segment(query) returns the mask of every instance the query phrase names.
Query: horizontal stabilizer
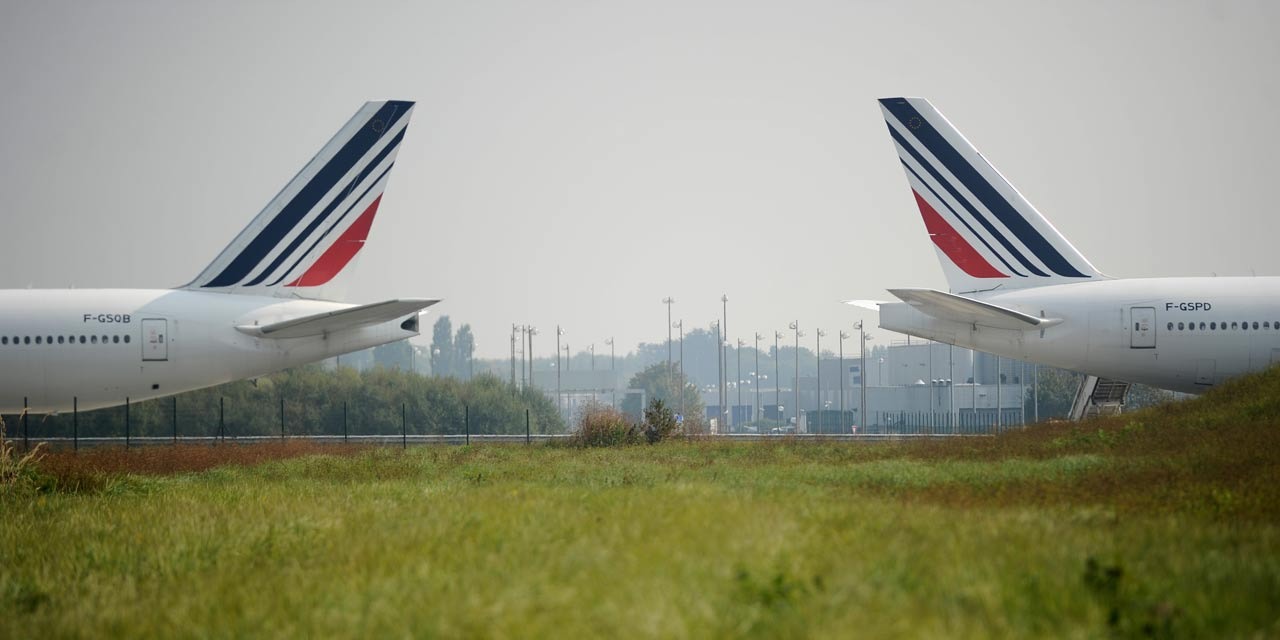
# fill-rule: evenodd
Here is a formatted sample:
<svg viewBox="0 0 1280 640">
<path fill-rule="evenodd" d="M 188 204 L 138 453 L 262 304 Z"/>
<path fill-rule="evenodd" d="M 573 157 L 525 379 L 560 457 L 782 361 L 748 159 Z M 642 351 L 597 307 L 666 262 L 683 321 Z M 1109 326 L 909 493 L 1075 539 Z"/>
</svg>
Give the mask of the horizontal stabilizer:
<svg viewBox="0 0 1280 640">
<path fill-rule="evenodd" d="M 321 313 L 264 325 L 252 325 L 238 326 L 237 330 L 253 336 L 277 339 L 319 336 L 339 331 L 392 321 L 421 310 L 439 302 L 439 300 L 412 299 L 386 301 L 353 307 L 336 311 Z"/>
<path fill-rule="evenodd" d="M 843 301 L 844 304 L 875 311 L 879 311 L 879 306 L 887 303 L 883 301 L 864 299 L 859 299 L 855 300 L 849 300 Z"/>
<path fill-rule="evenodd" d="M 961 296 L 931 289 L 894 289 L 889 292 L 926 315 L 939 319 L 995 328 L 1021 330 L 1041 329 L 1061 323 L 1060 318 L 1040 318 L 1011 309 Z"/>
</svg>

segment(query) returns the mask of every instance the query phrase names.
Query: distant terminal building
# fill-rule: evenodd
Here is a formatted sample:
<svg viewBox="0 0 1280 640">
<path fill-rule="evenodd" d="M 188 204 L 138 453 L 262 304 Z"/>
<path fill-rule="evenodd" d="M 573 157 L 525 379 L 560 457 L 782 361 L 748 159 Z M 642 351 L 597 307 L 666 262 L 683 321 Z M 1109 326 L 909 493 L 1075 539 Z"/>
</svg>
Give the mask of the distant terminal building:
<svg viewBox="0 0 1280 640">
<path fill-rule="evenodd" d="M 1028 418 L 1024 409 L 1032 391 L 1034 372 L 1032 365 L 938 343 L 914 340 L 896 343 L 867 356 L 865 363 L 859 355 L 846 355 L 842 360 L 824 353 L 818 364 L 818 375 L 800 375 L 797 393 L 795 380 L 759 390 L 760 406 L 756 407 L 756 389 L 743 390 L 741 403 L 734 402 L 739 395 L 732 380 L 727 395 L 732 404 L 722 409 L 718 404 L 718 391 L 712 387 L 701 394 L 709 419 L 714 420 L 717 431 L 750 432 L 764 428 L 807 433 L 895 432 L 903 429 L 964 432 L 986 431 L 1003 426 L 1024 424 Z M 861 406 L 865 393 L 866 407 Z"/>
</svg>

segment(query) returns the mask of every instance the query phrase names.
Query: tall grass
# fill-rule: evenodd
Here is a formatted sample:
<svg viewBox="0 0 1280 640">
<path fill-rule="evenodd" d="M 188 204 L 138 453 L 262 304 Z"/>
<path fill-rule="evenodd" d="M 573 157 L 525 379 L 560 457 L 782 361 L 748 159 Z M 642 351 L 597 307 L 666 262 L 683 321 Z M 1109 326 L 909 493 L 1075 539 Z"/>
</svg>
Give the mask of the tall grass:
<svg viewBox="0 0 1280 640">
<path fill-rule="evenodd" d="M 410 450 L 276 449 L 255 461 L 252 447 L 188 448 L 49 455 L 35 466 L 52 480 L 35 494 L 0 496 L 0 636 L 171 636 L 846 637 L 850 636 L 1021 637 L 1266 637 L 1280 633 L 1280 489 L 1280 374 L 1270 373 L 1218 389 L 1203 399 L 1088 423 L 1044 425 L 991 438 L 875 443 L 805 442 L 787 438 L 751 443 L 675 439 L 652 446 L 575 448 L 544 446 L 424 447 Z M 76 473 L 110 480 L 70 491 Z"/>
<path fill-rule="evenodd" d="M 7 439 L 7 426 L 4 419 L 0 416 L 0 495 L 23 495 L 32 493 L 39 484 L 39 474 L 36 467 L 42 457 L 42 444 L 37 446 L 21 455 L 17 453 L 15 445 Z"/>
</svg>

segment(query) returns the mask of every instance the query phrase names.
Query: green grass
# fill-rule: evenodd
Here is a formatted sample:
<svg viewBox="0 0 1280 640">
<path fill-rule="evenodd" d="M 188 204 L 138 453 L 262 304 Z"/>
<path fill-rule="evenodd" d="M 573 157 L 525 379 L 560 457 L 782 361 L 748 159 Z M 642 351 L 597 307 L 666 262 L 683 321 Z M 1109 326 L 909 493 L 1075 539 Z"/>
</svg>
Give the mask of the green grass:
<svg viewBox="0 0 1280 640">
<path fill-rule="evenodd" d="M 261 451 L 240 462 L 234 447 L 52 455 L 42 461 L 39 481 L 0 493 L 0 637 L 121 636 L 288 636 L 701 637 L 1280 636 L 1280 371 L 1227 386 L 1201 400 L 1081 425 L 1045 425 L 995 438 L 893 443 L 681 442 L 607 449 L 505 446 L 348 450 L 266 461 Z"/>
</svg>

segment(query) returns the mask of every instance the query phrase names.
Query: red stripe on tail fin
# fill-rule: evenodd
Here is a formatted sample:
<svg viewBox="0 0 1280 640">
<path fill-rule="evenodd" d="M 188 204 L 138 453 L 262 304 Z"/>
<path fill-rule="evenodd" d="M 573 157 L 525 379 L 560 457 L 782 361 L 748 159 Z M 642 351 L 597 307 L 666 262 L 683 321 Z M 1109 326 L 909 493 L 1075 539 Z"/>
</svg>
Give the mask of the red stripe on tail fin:
<svg viewBox="0 0 1280 640">
<path fill-rule="evenodd" d="M 342 234 L 301 277 L 285 285 L 289 287 L 307 287 L 324 285 L 339 273 L 362 248 L 370 229 L 381 199 L 380 194 L 351 226 L 346 229 Z"/>
<path fill-rule="evenodd" d="M 948 257 L 953 263 L 971 277 L 980 278 L 1005 278 L 1010 277 L 995 268 L 984 258 L 950 225 L 943 219 L 929 203 L 913 190 L 913 192 L 927 229 L 933 241 Z"/>
</svg>

